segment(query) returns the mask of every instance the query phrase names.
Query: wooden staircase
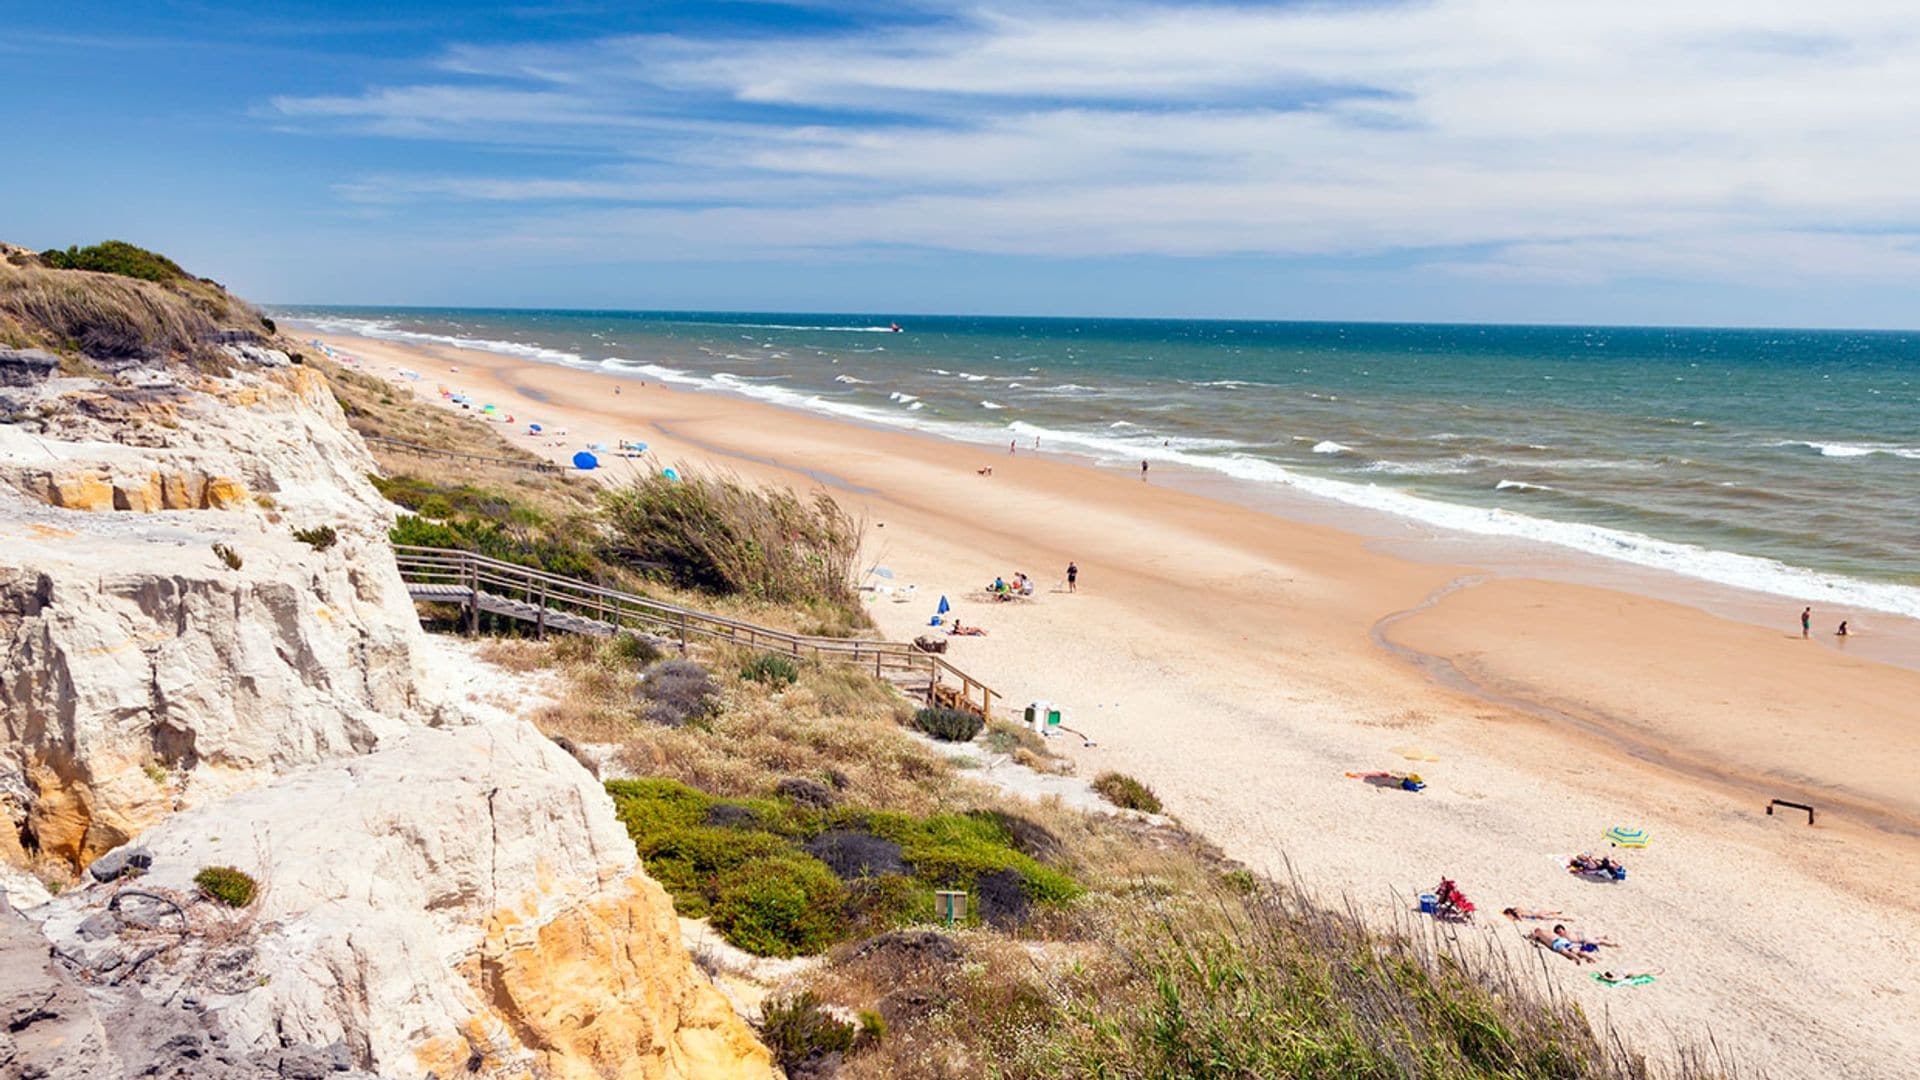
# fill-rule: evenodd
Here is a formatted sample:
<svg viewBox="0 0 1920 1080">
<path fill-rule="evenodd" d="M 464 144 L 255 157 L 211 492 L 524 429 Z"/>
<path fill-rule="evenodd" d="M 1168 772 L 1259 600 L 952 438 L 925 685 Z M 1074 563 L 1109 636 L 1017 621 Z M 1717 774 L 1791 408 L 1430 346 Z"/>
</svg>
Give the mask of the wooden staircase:
<svg viewBox="0 0 1920 1080">
<path fill-rule="evenodd" d="M 958 708 L 989 718 L 996 692 L 940 657 L 908 643 L 799 635 L 671 604 L 459 550 L 395 544 L 396 561 L 411 596 L 418 601 L 461 605 L 465 610 L 468 633 L 476 632 L 480 611 L 533 624 L 542 638 L 548 630 L 603 636 L 631 634 L 659 646 L 686 650 L 694 642 L 720 641 L 804 660 L 871 668 L 875 676 L 928 703 Z"/>
</svg>

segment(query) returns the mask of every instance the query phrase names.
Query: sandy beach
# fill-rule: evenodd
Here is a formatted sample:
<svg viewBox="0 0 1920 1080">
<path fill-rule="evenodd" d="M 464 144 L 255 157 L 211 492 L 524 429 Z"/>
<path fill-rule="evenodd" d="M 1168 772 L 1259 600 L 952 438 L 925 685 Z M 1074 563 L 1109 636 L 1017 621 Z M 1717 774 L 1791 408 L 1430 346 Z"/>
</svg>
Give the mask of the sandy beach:
<svg viewBox="0 0 1920 1080">
<path fill-rule="evenodd" d="M 515 415 L 500 431 L 512 442 L 560 460 L 589 442 L 647 441 L 645 460 L 607 459 L 610 483 L 637 469 L 685 463 L 796 486 L 822 485 L 868 525 L 869 560 L 916 590 L 908 603 L 876 595 L 871 614 L 889 638 L 921 634 L 941 594 L 988 636 L 953 639 L 948 659 L 994 687 L 1010 709 L 1036 698 L 1058 702 L 1096 745 L 1061 739 L 1083 776 L 1114 768 L 1151 783 L 1173 813 L 1245 862 L 1392 921 L 1445 874 L 1481 906 L 1482 918 L 1458 933 L 1477 948 L 1482 935 L 1648 1052 L 1711 1038 L 1744 1065 L 1779 1077 L 1904 1076 L 1920 1050 L 1920 729 L 1912 722 L 1920 672 L 1799 635 L 1793 598 L 1778 599 L 1779 626 L 1761 626 L 1659 596 L 1400 557 L 1354 533 L 1224 500 L 1157 468 L 1147 483 L 1136 472 L 879 430 L 720 395 L 687 392 L 489 353 L 324 335 L 367 370 L 431 401 L 445 384 Z M 1651 985 L 1610 987 L 1526 943 L 1498 909 L 1510 905 L 1562 910 L 1580 931 L 1621 941 L 1596 967 L 1661 972 Z M 1594 885 L 1563 872 L 1568 853 L 1607 849 L 1601 832 L 1618 824 L 1650 831 L 1651 847 L 1622 853 L 1628 880 Z M 1019 570 L 1039 583 L 1032 600 L 996 604 L 979 596 L 984 583 Z M 1345 772 L 1413 769 L 1430 783 L 1419 795 L 1372 787 Z M 1818 806 L 1818 823 L 1763 812 L 1774 797 Z M 529 420 L 568 431 L 564 438 L 526 436 Z M 1080 566 L 1078 592 L 1064 591 L 1068 561 Z"/>
</svg>

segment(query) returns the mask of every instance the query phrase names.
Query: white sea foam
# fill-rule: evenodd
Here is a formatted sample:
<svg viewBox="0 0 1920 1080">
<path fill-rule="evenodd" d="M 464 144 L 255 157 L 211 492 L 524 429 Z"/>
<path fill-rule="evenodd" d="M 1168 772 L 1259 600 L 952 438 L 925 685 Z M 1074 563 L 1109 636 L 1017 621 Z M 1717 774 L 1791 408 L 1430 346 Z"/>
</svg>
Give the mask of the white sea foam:
<svg viewBox="0 0 1920 1080">
<path fill-rule="evenodd" d="M 890 400 L 903 404 L 915 402 L 919 400 L 917 395 L 907 394 L 903 392 L 896 391 L 889 394 Z"/>
<path fill-rule="evenodd" d="M 1502 479 L 1495 486 L 1495 490 L 1534 491 L 1556 491 L 1553 487 L 1521 481 Z"/>
<path fill-rule="evenodd" d="M 1772 444 L 1778 446 L 1798 446 L 1818 450 L 1821 456 L 1837 458 L 1856 458 L 1882 454 L 1909 459 L 1920 460 L 1920 447 L 1915 447 L 1878 443 L 1836 443 L 1796 440 L 1788 440 Z"/>
<path fill-rule="evenodd" d="M 834 376 L 834 381 L 845 384 L 865 384 L 869 381 L 849 375 L 842 374 Z"/>
<path fill-rule="evenodd" d="M 1317 454 L 1332 455 L 1352 454 L 1352 448 L 1331 440 L 1320 440 L 1312 448 L 1312 452 Z"/>
<path fill-rule="evenodd" d="M 1006 408 L 1005 405 L 988 400 L 983 400 L 979 403 L 982 408 L 990 410 L 1002 410 Z"/>
</svg>

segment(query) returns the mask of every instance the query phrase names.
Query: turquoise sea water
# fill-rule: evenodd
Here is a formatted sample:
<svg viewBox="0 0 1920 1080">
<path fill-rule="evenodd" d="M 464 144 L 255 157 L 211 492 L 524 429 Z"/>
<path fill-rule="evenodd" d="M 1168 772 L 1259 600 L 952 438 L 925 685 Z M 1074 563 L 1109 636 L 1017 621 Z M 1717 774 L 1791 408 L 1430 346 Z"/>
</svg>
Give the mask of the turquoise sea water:
<svg viewBox="0 0 1920 1080">
<path fill-rule="evenodd" d="M 309 308 L 282 312 L 324 330 L 492 349 L 560 364 L 717 391 L 1000 447 L 1010 442 L 1131 464 L 1143 459 L 1222 474 L 1250 484 L 1280 485 L 1453 529 L 1537 540 L 1737 586 L 1920 617 L 1920 334 L 1884 332 L 1538 327 L 962 317 L 902 317 L 896 334 L 891 316 Z"/>
</svg>

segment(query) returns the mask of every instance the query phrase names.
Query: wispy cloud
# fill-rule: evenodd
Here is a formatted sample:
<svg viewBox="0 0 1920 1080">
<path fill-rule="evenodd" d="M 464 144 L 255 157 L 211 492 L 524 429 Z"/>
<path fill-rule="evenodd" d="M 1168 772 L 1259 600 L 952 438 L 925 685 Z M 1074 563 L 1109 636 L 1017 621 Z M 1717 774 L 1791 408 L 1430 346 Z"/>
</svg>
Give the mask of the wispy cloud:
<svg viewBox="0 0 1920 1080">
<path fill-rule="evenodd" d="M 1142 3 L 1060 7 L 1037 13 L 992 7 L 925 12 L 931 26 L 797 34 L 639 35 L 556 44 L 451 46 L 425 64 L 421 81 L 340 96 L 275 97 L 264 110 L 281 124 L 493 146 L 589 145 L 631 167 L 544 175 L 367 175 L 339 188 L 360 202 L 455 198 L 527 206 L 511 239 L 612 256 L 637 244 L 696 257 L 887 246 L 1026 255 L 1432 255 L 1436 272 L 1591 282 L 1626 276 L 1744 281 L 1766 273 L 1920 281 L 1920 262 L 1905 231 L 1920 219 L 1920 147 L 1902 136 L 1920 92 L 1920 10 L 1887 2 L 1577 5 L 1435 0 L 1429 3 L 1244 7 Z"/>
</svg>

